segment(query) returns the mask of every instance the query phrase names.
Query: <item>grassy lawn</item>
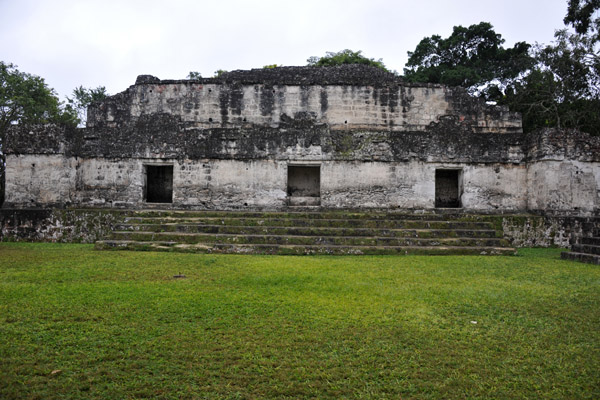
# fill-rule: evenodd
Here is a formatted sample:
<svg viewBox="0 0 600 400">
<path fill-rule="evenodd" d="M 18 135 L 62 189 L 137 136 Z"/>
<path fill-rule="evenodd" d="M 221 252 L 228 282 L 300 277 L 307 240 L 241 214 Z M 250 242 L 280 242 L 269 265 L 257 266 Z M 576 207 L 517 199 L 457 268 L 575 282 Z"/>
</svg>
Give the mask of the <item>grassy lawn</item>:
<svg viewBox="0 0 600 400">
<path fill-rule="evenodd" d="M 187 254 L 140 252 L 99 252 L 86 245 L 0 243 L 0 398 L 176 398 L 239 399 L 270 398 L 536 398 L 600 398 L 600 267 L 559 260 L 559 250 L 523 249 L 518 257 L 420 256 L 303 257 Z M 185 279 L 172 278 L 184 273 Z"/>
</svg>

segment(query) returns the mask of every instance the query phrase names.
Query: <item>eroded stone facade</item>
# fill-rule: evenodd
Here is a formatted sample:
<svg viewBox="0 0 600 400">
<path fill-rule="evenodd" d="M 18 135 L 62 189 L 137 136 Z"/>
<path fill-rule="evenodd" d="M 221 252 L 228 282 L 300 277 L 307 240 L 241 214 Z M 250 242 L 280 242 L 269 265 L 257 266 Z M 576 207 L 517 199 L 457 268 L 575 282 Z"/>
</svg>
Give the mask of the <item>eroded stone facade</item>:
<svg viewBox="0 0 600 400">
<path fill-rule="evenodd" d="M 148 189 L 171 179 L 171 200 L 157 206 L 200 209 L 281 209 L 291 205 L 318 205 L 329 208 L 378 208 L 433 209 L 442 184 L 439 176 L 446 176 L 447 197 L 456 196 L 456 204 L 462 209 L 483 212 L 537 211 L 588 215 L 600 210 L 600 139 L 579 133 L 549 130 L 523 135 L 520 116 L 502 107 L 488 105 L 469 96 L 463 89 L 434 85 L 407 84 L 391 73 L 365 66 L 295 67 L 231 72 L 214 79 L 167 81 L 141 75 L 134 86 L 89 108 L 87 128 L 71 130 L 57 127 L 16 127 L 8 133 L 5 149 L 7 158 L 5 207 L 60 206 L 89 206 L 139 208 L 150 206 Z M 289 184 L 290 174 L 298 174 L 301 168 L 308 168 L 309 180 L 318 182 L 316 190 L 308 190 L 309 196 L 296 196 Z M 456 171 L 436 176 L 436 170 Z"/>
</svg>

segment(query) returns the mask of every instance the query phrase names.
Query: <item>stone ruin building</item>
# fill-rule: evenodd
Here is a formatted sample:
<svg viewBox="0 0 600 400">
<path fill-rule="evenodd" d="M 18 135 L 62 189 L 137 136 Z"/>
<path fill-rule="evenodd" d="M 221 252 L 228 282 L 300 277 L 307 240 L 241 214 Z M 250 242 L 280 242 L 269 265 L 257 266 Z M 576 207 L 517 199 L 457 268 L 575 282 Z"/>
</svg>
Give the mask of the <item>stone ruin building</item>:
<svg viewBox="0 0 600 400">
<path fill-rule="evenodd" d="M 528 214 L 545 216 L 593 217 L 600 211 L 600 139 L 581 133 L 548 129 L 524 135 L 519 114 L 470 96 L 463 89 L 434 84 L 413 84 L 381 69 L 359 64 L 334 67 L 287 67 L 228 72 L 217 78 L 190 80 L 162 80 L 150 75 L 139 76 L 133 86 L 89 108 L 86 128 L 70 129 L 55 126 L 13 127 L 6 138 L 6 190 L 5 209 L 46 208 L 70 208 L 232 210 L 289 210 L 295 207 L 333 209 L 419 210 L 425 212 L 450 209 L 483 214 Z"/>
</svg>

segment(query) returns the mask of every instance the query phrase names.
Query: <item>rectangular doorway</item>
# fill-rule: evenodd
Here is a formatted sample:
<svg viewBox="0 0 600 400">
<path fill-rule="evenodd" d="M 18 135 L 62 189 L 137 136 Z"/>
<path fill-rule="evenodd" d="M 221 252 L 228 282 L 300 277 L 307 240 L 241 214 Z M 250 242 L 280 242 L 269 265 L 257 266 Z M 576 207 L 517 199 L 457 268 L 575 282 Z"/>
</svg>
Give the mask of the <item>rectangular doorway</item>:
<svg viewBox="0 0 600 400">
<path fill-rule="evenodd" d="M 435 208 L 460 208 L 461 206 L 460 200 L 461 194 L 460 182 L 461 180 L 461 170 L 437 169 L 435 172 Z"/>
<path fill-rule="evenodd" d="M 145 165 L 145 179 L 146 183 L 145 188 L 145 200 L 149 203 L 172 203 L 173 193 L 173 165 Z"/>
<path fill-rule="evenodd" d="M 320 205 L 320 166 L 288 166 L 288 183 L 287 192 L 290 205 Z"/>
</svg>

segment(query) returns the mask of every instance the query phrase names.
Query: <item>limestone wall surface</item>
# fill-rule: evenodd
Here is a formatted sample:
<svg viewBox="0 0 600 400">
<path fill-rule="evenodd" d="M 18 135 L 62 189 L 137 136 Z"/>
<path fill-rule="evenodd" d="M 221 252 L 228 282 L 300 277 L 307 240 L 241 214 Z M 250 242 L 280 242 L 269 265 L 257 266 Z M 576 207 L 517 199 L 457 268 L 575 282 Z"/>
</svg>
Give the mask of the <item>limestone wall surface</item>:
<svg viewBox="0 0 600 400">
<path fill-rule="evenodd" d="M 19 155 L 7 154 L 6 159 L 6 170 L 5 203 L 18 205 L 20 207 L 35 207 L 41 204 L 48 205 L 72 204 L 75 190 L 75 177 L 77 173 L 77 165 L 74 159 L 65 157 L 59 154 L 29 154 Z"/>
<path fill-rule="evenodd" d="M 306 130 L 296 127 L 280 133 L 280 139 L 261 139 L 260 131 L 249 131 L 246 142 L 228 139 L 197 157 L 176 153 L 132 152 L 132 157 L 95 156 L 60 143 L 44 142 L 43 148 L 8 147 L 6 178 L 6 206 L 27 207 L 44 205 L 122 207 L 139 208 L 145 206 L 145 165 L 173 165 L 173 207 L 234 209 L 248 207 L 276 209 L 287 206 L 287 169 L 289 165 L 311 165 L 320 167 L 320 204 L 325 207 L 338 208 L 384 207 L 391 208 L 433 208 L 435 199 L 435 169 L 460 170 L 460 204 L 465 209 L 482 211 L 505 210 L 545 210 L 589 214 L 600 208 L 600 147 L 598 139 L 563 131 L 561 140 L 569 145 L 557 146 L 555 131 L 543 132 L 524 138 L 514 134 L 494 135 L 488 142 L 478 134 L 465 135 L 431 132 L 427 134 L 411 133 L 392 135 L 388 132 Z M 55 136 L 59 142 L 66 136 L 64 132 Z M 251 146 L 258 150 L 252 154 Z"/>
<path fill-rule="evenodd" d="M 144 206 L 145 165 L 173 165 L 173 207 L 230 209 L 248 207 L 277 209 L 287 205 L 287 165 L 314 165 L 320 167 L 321 206 L 336 208 L 386 207 L 397 208 L 433 208 L 435 196 L 435 169 L 459 169 L 461 180 L 461 206 L 466 209 L 483 211 L 500 210 L 552 210 L 588 214 L 600 209 L 600 162 L 565 158 L 553 160 L 548 157 L 539 160 L 523 161 L 528 157 L 521 146 L 507 151 L 507 162 L 472 162 L 474 152 L 454 155 L 449 149 L 444 156 L 441 152 L 445 146 L 432 146 L 430 156 L 395 160 L 391 150 L 395 144 L 385 140 L 361 146 L 349 145 L 347 152 L 345 147 L 325 153 L 322 146 L 308 145 L 287 146 L 271 159 L 203 158 L 199 159 L 160 157 L 138 158 L 82 157 L 59 154 L 7 154 L 6 185 L 6 206 L 26 207 L 50 205 L 75 205 L 140 208 Z M 355 134 L 344 137 L 355 139 Z"/>
<path fill-rule="evenodd" d="M 584 213 L 588 213 L 600 209 L 600 162 L 585 162 L 566 160 L 564 161 L 541 161 L 529 164 L 527 180 L 530 184 L 530 192 L 527 207 L 531 210 L 573 210 Z"/>
<path fill-rule="evenodd" d="M 458 190 L 456 201 L 462 209 L 485 212 L 534 210 L 590 215 L 600 210 L 600 138 L 577 132 L 552 130 L 523 134 L 519 115 L 470 97 L 463 89 L 432 85 L 407 84 L 393 74 L 361 67 L 307 68 L 290 67 L 273 70 L 234 71 L 219 78 L 190 81 L 165 81 L 142 75 L 134 86 L 89 108 L 88 128 L 75 129 L 53 126 L 12 126 L 6 135 L 3 148 L 7 156 L 5 207 L 84 206 L 122 208 L 147 207 L 148 168 L 166 166 L 172 173 L 172 202 L 163 206 L 204 209 L 280 209 L 289 205 L 288 168 L 292 166 L 319 168 L 319 205 L 330 208 L 385 208 L 430 209 L 436 206 L 436 170 L 451 170 Z"/>
<path fill-rule="evenodd" d="M 332 129 L 349 129 L 366 128 L 396 131 L 425 131 L 430 125 L 438 122 L 440 116 L 453 115 L 463 124 L 471 126 L 475 132 L 518 132 L 522 130 L 520 116 L 504 107 L 486 105 L 483 101 L 468 96 L 464 89 L 430 84 L 409 84 L 392 74 L 374 67 L 360 65 L 346 66 L 335 67 L 290 67 L 229 72 L 218 78 L 194 80 L 163 80 L 150 76 L 139 76 L 136 84 L 124 92 L 90 108 L 88 115 L 88 127 L 105 126 L 114 127 L 133 122 L 143 116 L 162 114 L 172 116 L 188 126 L 204 128 L 258 126 L 279 127 L 285 118 L 295 118 L 300 114 L 319 124 L 326 124 Z"/>
<path fill-rule="evenodd" d="M 144 208 L 144 165 L 173 165 L 173 203 L 164 206 L 201 209 L 281 209 L 288 205 L 287 183 L 289 162 L 285 160 L 181 160 L 130 159 L 126 160 L 65 158 L 52 155 L 9 155 L 7 161 L 7 204 L 13 207 L 55 205 L 61 204 L 91 206 L 137 208 Z M 503 210 L 526 210 L 528 205 L 527 170 L 525 166 L 506 166 L 498 164 L 430 163 L 415 161 L 403 162 L 315 161 L 298 159 L 290 164 L 319 167 L 321 206 L 331 208 L 390 208 L 427 209 L 435 207 L 435 169 L 453 169 L 461 172 L 460 200 L 463 209 L 484 211 Z M 29 182 L 25 186 L 18 182 Z"/>
</svg>

